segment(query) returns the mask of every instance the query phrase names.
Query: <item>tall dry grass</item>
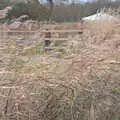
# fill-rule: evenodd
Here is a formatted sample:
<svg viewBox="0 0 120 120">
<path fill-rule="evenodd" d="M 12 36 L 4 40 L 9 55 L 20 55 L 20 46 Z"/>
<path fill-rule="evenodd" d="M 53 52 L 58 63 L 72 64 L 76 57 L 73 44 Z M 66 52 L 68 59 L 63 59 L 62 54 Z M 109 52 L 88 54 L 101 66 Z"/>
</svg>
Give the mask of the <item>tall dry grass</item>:
<svg viewBox="0 0 120 120">
<path fill-rule="evenodd" d="M 8 51 L 8 47 L 5 48 L 6 50 L 1 51 L 1 55 L 9 54 L 9 62 L 4 60 L 0 61 L 1 62 L 8 63 L 6 68 L 4 66 L 4 72 L 1 65 L 0 70 L 0 108 L 0 119 L 3 120 L 119 120 L 120 118 L 120 60 L 119 47 L 113 48 L 115 47 L 113 44 L 114 38 L 119 44 L 119 36 L 118 32 L 114 32 L 114 29 L 119 29 L 118 24 L 111 22 L 104 21 L 100 21 L 95 23 L 90 24 L 86 24 L 87 26 L 85 30 L 83 35 L 79 38 L 80 40 L 76 46 L 77 50 L 73 48 L 76 54 L 73 57 L 70 53 L 69 58 L 65 59 L 59 59 L 59 61 L 50 62 L 42 61 L 29 61 L 25 62 L 20 60 L 21 52 L 19 45 L 14 42 L 14 40 L 6 40 L 6 43 L 10 42 L 9 53 Z M 2 46 L 3 42 L 0 43 Z M 114 28 L 113 26 L 118 26 Z"/>
</svg>

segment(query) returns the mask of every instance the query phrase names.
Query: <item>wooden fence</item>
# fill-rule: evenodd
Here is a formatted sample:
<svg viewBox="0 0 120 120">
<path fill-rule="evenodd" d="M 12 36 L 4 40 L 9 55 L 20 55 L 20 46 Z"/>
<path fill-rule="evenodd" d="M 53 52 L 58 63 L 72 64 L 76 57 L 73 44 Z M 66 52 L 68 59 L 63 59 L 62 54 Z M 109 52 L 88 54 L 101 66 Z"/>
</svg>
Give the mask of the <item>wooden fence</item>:
<svg viewBox="0 0 120 120">
<path fill-rule="evenodd" d="M 39 37 L 45 39 L 50 40 L 68 40 L 68 36 L 71 35 L 79 35 L 83 33 L 83 30 L 79 29 L 72 29 L 60 30 L 56 30 L 50 29 L 52 30 L 41 30 L 37 31 L 39 30 L 33 31 L 28 31 L 14 30 L 0 30 L 0 38 L 9 38 L 14 36 L 15 37 L 23 36 L 24 37 L 29 37 L 35 35 L 37 34 L 35 33 L 39 33 L 42 35 Z M 46 37 L 46 33 L 47 35 L 49 32 L 50 36 L 51 37 Z M 57 35 L 57 37 L 53 37 L 55 36 L 56 33 Z"/>
</svg>

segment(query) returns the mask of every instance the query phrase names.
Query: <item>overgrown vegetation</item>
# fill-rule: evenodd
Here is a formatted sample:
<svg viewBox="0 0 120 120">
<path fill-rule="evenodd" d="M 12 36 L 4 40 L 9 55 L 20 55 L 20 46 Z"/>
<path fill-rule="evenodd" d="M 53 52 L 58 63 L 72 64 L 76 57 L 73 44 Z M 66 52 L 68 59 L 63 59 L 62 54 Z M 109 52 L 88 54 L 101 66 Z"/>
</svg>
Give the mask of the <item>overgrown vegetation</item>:
<svg viewBox="0 0 120 120">
<path fill-rule="evenodd" d="M 10 0 L 0 0 L 0 10 L 1 10 L 10 5 L 11 5 Z"/>
<path fill-rule="evenodd" d="M 37 33 L 31 35 L 26 33 L 19 34 L 13 33 L 12 35 L 7 33 L 1 34 L 0 43 L 0 120 L 120 120 L 120 21 L 116 19 L 111 21 L 107 20 L 101 20 L 89 22 L 85 22 L 85 27 L 82 28 L 83 32 L 79 33 L 68 33 L 66 34 L 63 31 L 65 30 L 75 29 L 74 24 L 72 23 L 56 23 L 55 26 L 50 24 L 43 24 L 43 25 Z M 14 17 L 18 17 L 23 14 L 28 14 L 31 19 L 44 20 L 43 17 L 41 19 L 41 14 L 35 14 L 40 9 L 45 7 L 39 5 L 36 9 L 35 3 L 20 3 L 22 2 L 16 4 L 7 16 L 10 20 Z M 74 6 L 66 6 L 67 8 L 60 6 L 55 6 L 61 13 L 57 15 L 58 11 L 54 11 L 55 17 L 60 16 L 57 18 L 52 18 L 57 21 L 61 21 L 65 20 L 72 21 L 77 20 L 81 17 L 75 18 L 79 13 L 79 4 L 78 8 Z M 59 34 L 54 32 L 51 36 L 56 38 L 56 40 L 52 40 L 50 46 L 45 47 L 43 43 L 45 39 L 42 39 L 43 35 L 41 33 L 50 25 L 52 30 L 63 30 L 62 33 L 64 34 Z M 67 40 L 60 40 L 60 37 L 67 37 Z M 91 14 L 95 12 L 93 7 L 88 10 L 91 10 Z M 65 13 L 64 9 L 69 9 L 70 10 Z M 86 9 L 85 14 L 90 15 Z M 62 15 L 64 14 L 65 17 L 64 19 L 60 14 Z M 72 12 L 72 15 L 67 13 Z M 18 40 L 18 37 L 23 38 Z M 35 8 L 29 9 L 34 6 Z M 85 15 L 81 12 L 82 16 Z M 35 15 L 31 15 L 34 13 Z"/>
<path fill-rule="evenodd" d="M 53 14 L 52 18 L 53 17 L 52 19 L 55 21 L 61 22 L 65 21 L 69 21 L 71 22 L 79 20 L 83 17 L 85 17 L 96 13 L 97 12 L 101 11 L 101 9 L 108 8 L 114 9 L 118 9 L 120 5 L 120 2 L 110 3 L 104 3 L 94 2 L 96 3 L 92 3 L 78 4 L 66 5 L 62 4 L 54 6 Z M 120 12 L 119 13 L 120 15 Z"/>
<path fill-rule="evenodd" d="M 10 10 L 6 18 L 6 19 L 10 19 L 10 20 L 14 18 L 20 17 L 21 15 L 25 15 L 25 14 L 29 16 L 30 18 L 31 19 L 40 21 L 47 20 L 48 20 L 49 16 L 49 10 L 41 5 L 40 4 L 30 3 L 32 2 L 24 3 L 20 2 L 22 3 L 18 3 L 14 5 L 11 11 Z"/>
<path fill-rule="evenodd" d="M 62 3 L 58 5 L 52 5 L 53 9 L 53 10 L 49 7 L 48 6 L 50 5 L 45 5 L 45 6 L 41 4 L 36 0 L 35 1 L 31 0 L 21 0 L 17 1 L 5 0 L 0 0 L 0 9 L 2 9 L 7 6 L 12 5 L 13 5 L 13 9 L 8 13 L 7 19 L 10 19 L 18 17 L 24 14 L 28 14 L 30 17 L 32 19 L 40 21 L 47 20 L 51 17 L 52 20 L 60 22 L 67 21 L 75 21 L 79 20 L 83 17 L 88 16 L 95 13 L 101 9 L 106 8 L 115 8 L 115 9 L 119 8 L 120 2 L 118 1 L 111 3 L 112 2 L 107 2 L 101 1 L 90 3 L 80 4 L 82 3 L 74 4 L 67 4 L 67 5 Z M 52 15 L 52 17 L 50 16 Z M 52 11 L 52 14 L 51 13 Z"/>
<path fill-rule="evenodd" d="M 7 119 L 12 120 L 53 120 L 120 120 L 120 53 L 119 55 L 120 47 L 120 37 L 119 32 L 113 32 L 113 29 L 120 29 L 119 22 L 109 21 L 96 21 L 98 22 L 86 23 L 86 27 L 83 34 L 78 37 L 78 41 L 75 37 L 70 38 L 65 47 L 64 51 L 62 50 L 62 46 L 59 42 L 55 45 L 61 49 L 55 49 L 54 53 L 57 52 L 61 52 L 63 53 L 67 51 L 70 42 L 72 43 L 73 40 L 77 42 L 76 46 L 71 48 L 71 51 L 77 51 L 74 53 L 69 53 L 69 58 L 65 59 L 62 57 L 53 58 L 49 57 L 45 54 L 44 58 L 47 58 L 42 60 L 43 45 L 39 43 L 37 44 L 26 52 L 26 56 L 30 57 L 32 59 L 26 61 L 23 57 L 24 57 L 24 50 L 29 46 L 24 46 L 23 42 L 23 48 L 17 48 L 18 44 L 16 46 L 15 39 L 5 39 L 0 41 L 1 49 L 3 45 L 4 49 L 0 51 L 0 58 L 1 56 L 0 66 L 0 118 L 7 120 Z M 39 59 L 35 60 L 34 54 L 39 54 Z M 56 25 L 60 28 L 59 24 Z M 64 26 L 68 26 L 65 23 Z M 33 53 L 30 51 L 33 50 Z M 33 37 L 31 37 L 34 41 Z"/>
</svg>

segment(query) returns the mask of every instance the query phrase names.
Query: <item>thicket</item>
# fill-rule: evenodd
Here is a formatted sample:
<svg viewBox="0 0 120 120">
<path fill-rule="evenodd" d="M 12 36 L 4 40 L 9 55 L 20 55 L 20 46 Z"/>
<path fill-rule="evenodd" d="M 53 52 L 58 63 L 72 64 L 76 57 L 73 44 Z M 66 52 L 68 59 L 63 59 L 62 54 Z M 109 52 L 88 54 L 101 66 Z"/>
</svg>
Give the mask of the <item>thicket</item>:
<svg viewBox="0 0 120 120">
<path fill-rule="evenodd" d="M 20 2 L 20 3 L 15 4 L 12 9 L 11 12 L 10 10 L 6 18 L 7 19 L 11 20 L 11 19 L 15 18 L 20 17 L 20 16 L 25 14 L 29 16 L 31 19 L 40 21 L 44 20 L 48 20 L 49 16 L 49 10 L 43 6 L 39 4 L 31 3 L 32 2 L 24 3 Z"/>
<path fill-rule="evenodd" d="M 67 21 L 71 22 L 80 20 L 83 16 L 84 17 L 91 15 L 95 13 L 101 9 L 106 8 L 115 8 L 115 9 L 119 8 L 120 5 L 120 1 L 112 2 L 104 2 L 106 3 L 101 2 L 97 1 L 99 2 L 88 3 L 82 4 L 81 3 L 77 4 L 64 4 L 62 3 L 58 5 L 55 4 L 52 11 L 52 16 L 51 13 L 51 9 L 50 9 L 48 4 L 45 5 L 39 4 L 40 3 L 36 0 L 34 3 L 33 0 L 25 0 L 28 2 L 23 2 L 23 0 L 19 0 L 19 2 L 16 2 L 13 0 L 15 2 L 10 2 L 10 0 L 0 0 L 0 9 L 4 8 L 4 7 L 9 5 L 13 5 L 13 9 L 10 11 L 9 12 L 6 18 L 7 19 L 12 20 L 10 19 L 16 18 L 22 15 L 27 14 L 31 19 L 40 21 L 49 20 L 49 18 L 50 18 L 54 21 L 60 22 Z"/>
<path fill-rule="evenodd" d="M 62 22 L 65 21 L 69 21 L 71 22 L 79 20 L 83 17 L 84 17 L 94 14 L 98 11 L 98 13 L 101 9 L 105 8 L 118 9 L 120 5 L 120 2 L 108 3 L 103 3 L 105 4 L 101 3 L 95 2 L 94 3 L 78 4 L 66 5 L 62 4 L 54 6 L 53 14 L 52 15 L 52 19 L 56 21 Z"/>
<path fill-rule="evenodd" d="M 8 0 L 0 0 L 0 10 L 4 9 L 5 7 L 11 5 L 10 1 Z"/>
</svg>

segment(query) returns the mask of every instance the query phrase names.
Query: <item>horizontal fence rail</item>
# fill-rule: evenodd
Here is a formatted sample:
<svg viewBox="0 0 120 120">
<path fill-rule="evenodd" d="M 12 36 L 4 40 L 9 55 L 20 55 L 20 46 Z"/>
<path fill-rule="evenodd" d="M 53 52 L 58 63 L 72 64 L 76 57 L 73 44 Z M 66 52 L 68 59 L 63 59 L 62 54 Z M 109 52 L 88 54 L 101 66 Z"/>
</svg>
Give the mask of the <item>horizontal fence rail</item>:
<svg viewBox="0 0 120 120">
<path fill-rule="evenodd" d="M 67 29 L 65 30 L 45 30 L 37 31 L 39 30 L 34 31 L 30 31 L 16 30 L 0 30 L 0 33 L 33 33 L 40 32 L 44 33 L 48 32 L 55 33 L 72 33 L 83 32 L 83 30 L 79 29 L 73 29 L 69 30 L 71 29 Z"/>
<path fill-rule="evenodd" d="M 52 37 L 52 35 L 57 34 L 58 34 L 58 36 L 62 35 L 63 34 L 82 34 L 83 32 L 83 30 L 81 29 L 75 29 L 71 30 L 73 29 L 59 30 L 53 30 L 49 29 L 51 30 L 40 30 L 42 31 L 38 30 L 33 31 L 23 30 L 25 31 L 21 30 L 0 30 L 0 38 L 8 38 L 12 36 L 22 35 L 25 36 L 30 37 L 28 36 L 35 35 L 37 33 L 41 33 L 42 36 L 40 37 L 45 38 L 48 40 L 66 40 L 70 39 L 66 37 L 65 38 L 59 37 L 56 38 Z M 45 37 L 47 33 L 50 33 L 51 34 L 51 37 Z"/>
<path fill-rule="evenodd" d="M 47 30 L 49 31 L 45 30 L 41 32 L 45 33 L 49 32 L 52 33 L 75 33 L 84 32 L 80 29 L 81 30 L 76 30 L 72 29 L 74 30 Z"/>
<path fill-rule="evenodd" d="M 6 31 L 4 30 L 0 30 L 0 33 L 35 33 L 37 31 L 27 31 L 15 30 L 10 30 Z"/>
</svg>

